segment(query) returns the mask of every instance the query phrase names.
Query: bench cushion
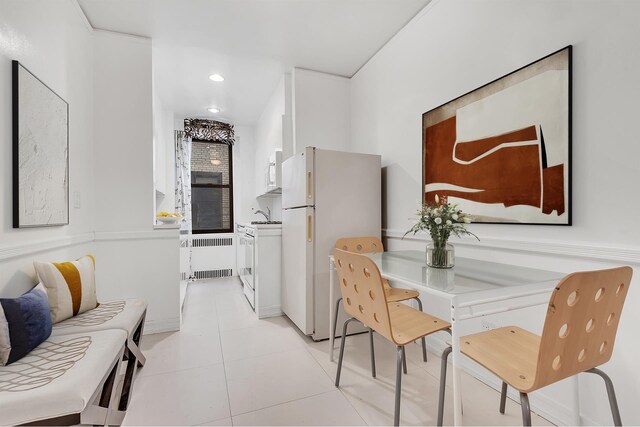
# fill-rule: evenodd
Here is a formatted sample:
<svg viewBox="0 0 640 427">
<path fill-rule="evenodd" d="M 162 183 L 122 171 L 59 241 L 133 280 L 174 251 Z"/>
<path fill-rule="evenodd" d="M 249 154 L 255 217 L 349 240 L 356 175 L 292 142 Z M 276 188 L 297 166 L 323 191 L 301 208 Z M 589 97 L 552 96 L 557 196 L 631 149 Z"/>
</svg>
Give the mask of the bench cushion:
<svg viewBox="0 0 640 427">
<path fill-rule="evenodd" d="M 12 425 L 25 423 L 78 413 L 83 411 L 107 374 L 111 366 L 118 357 L 127 337 L 123 330 L 112 330 L 68 335 L 49 338 L 28 355 L 11 365 L 0 367 L 0 425 Z"/>
<path fill-rule="evenodd" d="M 102 303 L 96 308 L 82 314 L 53 325 L 53 329 L 52 336 L 56 336 L 91 331 L 97 331 L 113 329 L 120 329 L 126 331 L 130 337 L 147 307 L 147 303 L 142 300 L 138 299 L 129 299 L 120 301 L 113 301 Z"/>
</svg>

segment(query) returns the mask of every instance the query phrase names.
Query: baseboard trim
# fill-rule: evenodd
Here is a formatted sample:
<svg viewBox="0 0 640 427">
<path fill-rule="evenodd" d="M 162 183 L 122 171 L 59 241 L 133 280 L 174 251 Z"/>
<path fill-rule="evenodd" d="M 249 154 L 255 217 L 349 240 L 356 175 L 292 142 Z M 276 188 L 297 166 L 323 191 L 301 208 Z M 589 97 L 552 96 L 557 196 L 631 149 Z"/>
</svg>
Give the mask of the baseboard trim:
<svg viewBox="0 0 640 427">
<path fill-rule="evenodd" d="M 455 239 L 455 245 L 477 248 L 511 252 L 519 252 L 549 255 L 565 257 L 589 259 L 600 261 L 612 261 L 633 264 L 640 264 L 640 248 L 628 247 L 616 247 L 582 243 L 573 243 L 569 244 L 550 241 L 530 241 L 487 237 L 483 237 L 480 242 L 471 238 Z M 383 231 L 383 235 L 390 239 L 403 239 L 404 231 L 388 229 Z M 430 239 L 425 235 L 408 236 L 403 240 L 412 241 L 426 242 Z"/>
<path fill-rule="evenodd" d="M 26 256 L 37 253 L 47 251 L 88 243 L 91 243 L 94 239 L 93 233 L 83 233 L 78 235 L 55 237 L 57 238 L 45 239 L 26 243 L 4 246 L 0 247 L 0 261 Z"/>
<path fill-rule="evenodd" d="M 272 306 L 266 307 L 259 309 L 260 314 L 258 315 L 259 319 L 282 316 L 284 314 L 282 310 L 280 305 L 276 305 Z"/>
<path fill-rule="evenodd" d="M 144 334 L 147 335 L 160 333 L 167 332 L 172 332 L 179 331 L 181 324 L 180 317 L 173 318 L 153 320 L 149 320 L 149 319 L 145 321 Z"/>
</svg>

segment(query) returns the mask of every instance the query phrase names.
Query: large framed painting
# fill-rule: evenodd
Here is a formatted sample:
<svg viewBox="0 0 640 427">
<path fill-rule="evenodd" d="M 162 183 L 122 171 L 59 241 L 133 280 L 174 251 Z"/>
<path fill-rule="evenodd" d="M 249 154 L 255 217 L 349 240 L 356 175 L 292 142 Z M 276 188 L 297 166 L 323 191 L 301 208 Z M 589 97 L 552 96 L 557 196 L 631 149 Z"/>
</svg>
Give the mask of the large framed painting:
<svg viewBox="0 0 640 427">
<path fill-rule="evenodd" d="M 13 61 L 13 204 L 13 228 L 20 228 L 65 225 L 69 223 L 69 112 L 68 103 L 17 61 Z"/>
<path fill-rule="evenodd" d="M 425 202 L 433 202 L 436 195 L 456 203 L 478 223 L 495 223 L 571 225 L 571 78 L 572 46 L 568 46 L 526 66 L 423 114 L 423 197 Z"/>
</svg>

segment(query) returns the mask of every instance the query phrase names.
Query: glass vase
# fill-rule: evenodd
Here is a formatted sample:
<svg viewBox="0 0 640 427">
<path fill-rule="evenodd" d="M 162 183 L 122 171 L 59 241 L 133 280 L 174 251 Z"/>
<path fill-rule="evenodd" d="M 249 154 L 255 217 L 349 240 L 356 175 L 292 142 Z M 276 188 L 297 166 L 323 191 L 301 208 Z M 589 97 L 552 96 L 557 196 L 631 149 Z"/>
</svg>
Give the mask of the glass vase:
<svg viewBox="0 0 640 427">
<path fill-rule="evenodd" d="M 426 262 L 429 267 L 446 269 L 454 267 L 455 261 L 454 247 L 447 242 L 440 242 L 435 240 L 427 244 L 426 251 Z"/>
</svg>

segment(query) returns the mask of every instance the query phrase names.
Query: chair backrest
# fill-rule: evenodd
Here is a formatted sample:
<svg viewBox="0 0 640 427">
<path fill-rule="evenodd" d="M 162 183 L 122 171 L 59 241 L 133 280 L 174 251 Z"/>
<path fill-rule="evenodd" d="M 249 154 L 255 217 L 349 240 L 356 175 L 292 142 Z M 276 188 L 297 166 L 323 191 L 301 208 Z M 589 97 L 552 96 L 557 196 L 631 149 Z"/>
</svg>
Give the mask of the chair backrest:
<svg viewBox="0 0 640 427">
<path fill-rule="evenodd" d="M 619 321 L 621 313 L 633 272 L 630 266 L 611 269 L 574 273 L 563 278 L 553 292 L 549 304 L 539 350 L 536 377 L 533 388 L 537 389 L 606 363 L 611 357 Z"/>
<path fill-rule="evenodd" d="M 350 252 L 361 253 L 377 253 L 384 252 L 384 248 L 380 239 L 376 237 L 351 237 L 345 238 L 338 239 L 335 245 L 335 248 Z"/>
<path fill-rule="evenodd" d="M 339 280 L 339 285 L 343 299 L 343 307 L 348 314 L 393 342 L 388 307 L 380 273 L 376 264 L 367 256 L 335 248 L 333 253 Z"/>
</svg>

